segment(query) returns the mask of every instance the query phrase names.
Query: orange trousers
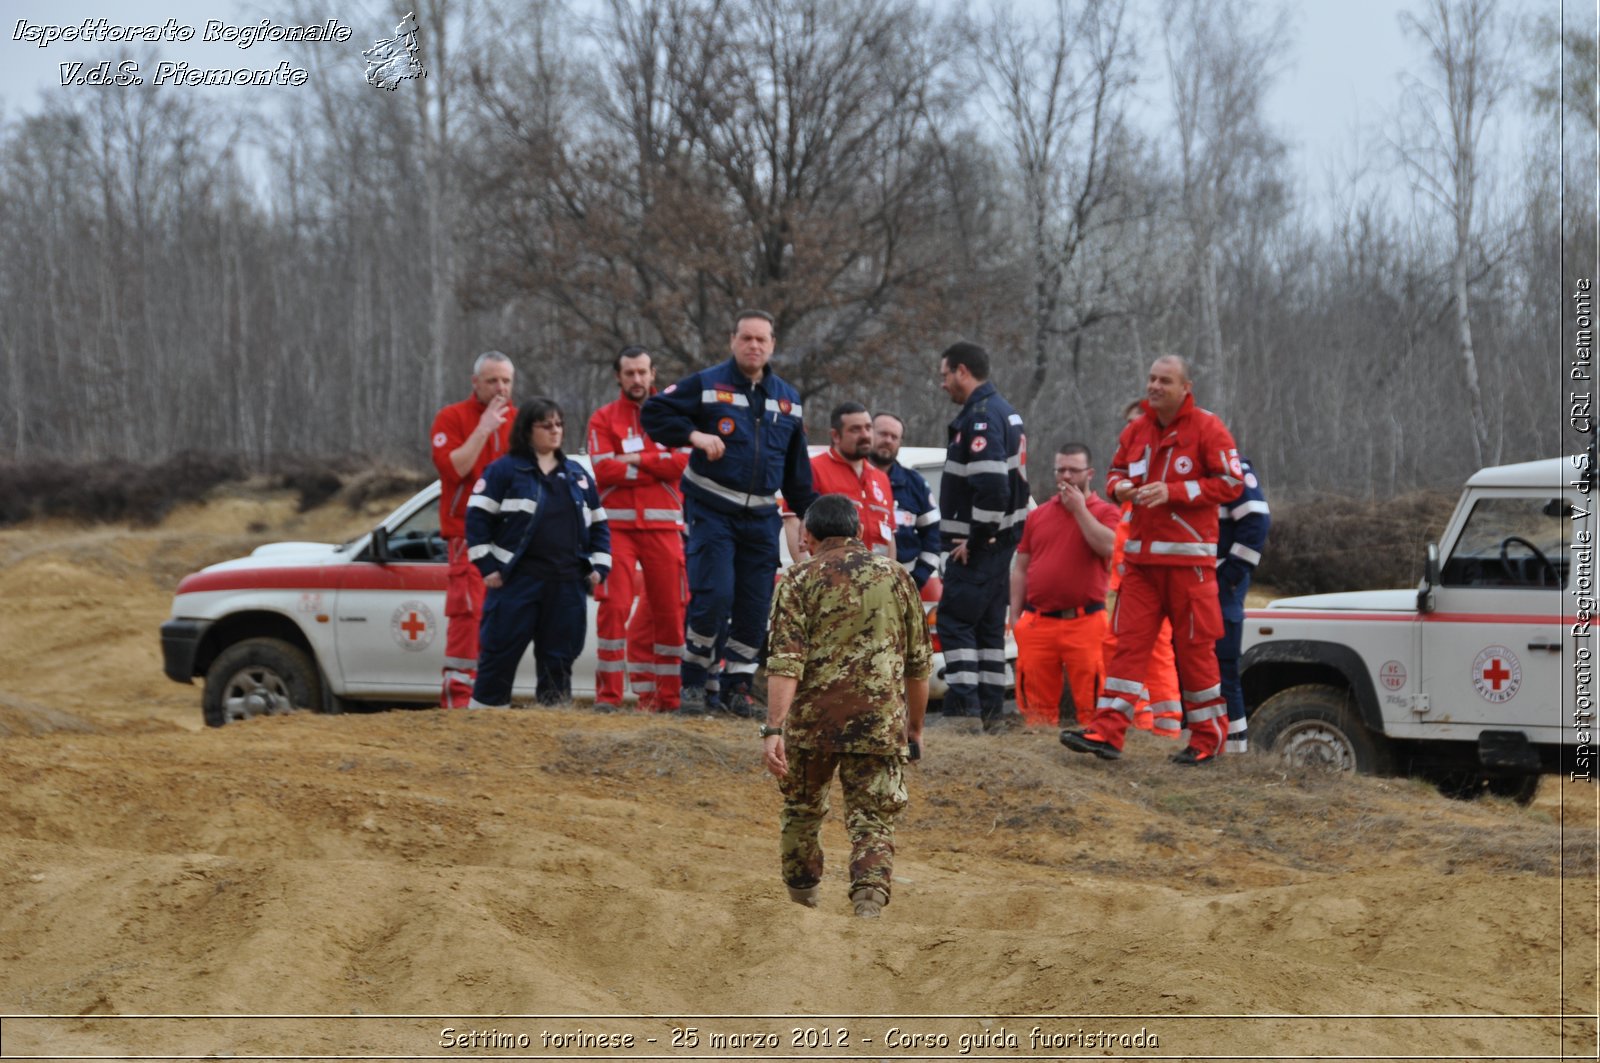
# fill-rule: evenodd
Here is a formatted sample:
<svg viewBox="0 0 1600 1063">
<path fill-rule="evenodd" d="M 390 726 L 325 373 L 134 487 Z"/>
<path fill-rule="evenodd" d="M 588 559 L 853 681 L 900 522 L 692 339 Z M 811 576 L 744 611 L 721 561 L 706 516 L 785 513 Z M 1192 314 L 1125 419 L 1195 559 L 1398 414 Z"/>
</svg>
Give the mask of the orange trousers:
<svg viewBox="0 0 1600 1063">
<path fill-rule="evenodd" d="M 1102 650 L 1108 631 L 1107 613 L 1103 611 L 1071 619 L 1052 618 L 1026 611 L 1012 629 L 1017 648 L 1017 703 L 1026 723 L 1051 727 L 1067 725 L 1070 721 L 1063 718 L 1068 711 L 1063 705 L 1063 689 L 1069 689 L 1078 724 L 1086 726 L 1092 718 L 1105 674 Z"/>
<path fill-rule="evenodd" d="M 1144 693 L 1135 705 L 1134 726 L 1164 738 L 1178 738 L 1183 725 L 1181 697 L 1178 682 L 1170 621 L 1163 620 L 1156 640 L 1152 647 L 1145 676 Z M 1108 623 L 1103 646 L 1103 660 L 1106 668 L 1114 657 L 1117 641 L 1115 632 Z"/>
</svg>

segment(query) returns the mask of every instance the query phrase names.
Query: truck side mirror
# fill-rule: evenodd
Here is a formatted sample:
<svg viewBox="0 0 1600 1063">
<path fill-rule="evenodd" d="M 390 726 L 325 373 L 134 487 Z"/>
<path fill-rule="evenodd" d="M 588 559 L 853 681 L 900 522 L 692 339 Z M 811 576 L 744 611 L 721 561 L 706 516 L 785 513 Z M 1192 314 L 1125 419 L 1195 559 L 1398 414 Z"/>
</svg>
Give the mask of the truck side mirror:
<svg viewBox="0 0 1600 1063">
<path fill-rule="evenodd" d="M 1436 543 L 1428 543 L 1426 553 L 1423 581 L 1418 591 L 1417 608 L 1418 613 L 1429 613 L 1435 609 L 1434 590 L 1440 580 L 1440 565 L 1439 550 Z"/>
<path fill-rule="evenodd" d="M 369 547 L 374 560 L 380 563 L 385 563 L 391 560 L 388 538 L 388 531 L 384 526 L 380 525 L 372 531 Z"/>
</svg>

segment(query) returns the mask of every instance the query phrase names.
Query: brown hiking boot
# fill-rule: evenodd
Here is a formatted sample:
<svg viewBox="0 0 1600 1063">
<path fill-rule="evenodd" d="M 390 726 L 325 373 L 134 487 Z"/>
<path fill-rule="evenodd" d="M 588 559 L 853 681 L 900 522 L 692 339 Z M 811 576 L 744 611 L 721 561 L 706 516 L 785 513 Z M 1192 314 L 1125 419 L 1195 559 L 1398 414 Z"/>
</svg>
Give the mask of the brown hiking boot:
<svg viewBox="0 0 1600 1063">
<path fill-rule="evenodd" d="M 883 906 L 888 903 L 888 894 L 877 887 L 863 887 L 853 891 L 850 896 L 854 909 L 854 913 L 857 917 L 868 918 L 876 918 L 880 916 Z"/>
<path fill-rule="evenodd" d="M 802 889 L 791 886 L 787 888 L 789 898 L 794 902 L 810 908 L 818 908 L 819 898 L 819 886 L 814 886 Z"/>
</svg>

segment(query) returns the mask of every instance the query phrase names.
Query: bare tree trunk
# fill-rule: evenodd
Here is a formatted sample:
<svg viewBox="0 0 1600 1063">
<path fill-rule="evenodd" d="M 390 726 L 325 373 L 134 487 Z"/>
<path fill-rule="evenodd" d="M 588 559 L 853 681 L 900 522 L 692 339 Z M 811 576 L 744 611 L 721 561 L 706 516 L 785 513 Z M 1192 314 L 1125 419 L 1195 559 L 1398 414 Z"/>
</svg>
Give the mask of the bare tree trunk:
<svg viewBox="0 0 1600 1063">
<path fill-rule="evenodd" d="M 1496 42 L 1496 0 L 1430 0 L 1422 18 L 1403 14 L 1402 25 L 1424 44 L 1426 54 L 1421 74 L 1412 80 L 1408 109 L 1400 115 L 1402 125 L 1394 146 L 1417 191 L 1437 206 L 1448 222 L 1452 247 L 1450 298 L 1454 302 L 1455 344 L 1468 394 L 1471 439 L 1475 461 L 1482 466 L 1490 455 L 1490 425 L 1482 394 L 1478 356 L 1472 335 L 1470 294 L 1477 205 L 1481 197 L 1482 137 L 1496 102 L 1511 81 L 1505 56 L 1512 34 Z"/>
</svg>

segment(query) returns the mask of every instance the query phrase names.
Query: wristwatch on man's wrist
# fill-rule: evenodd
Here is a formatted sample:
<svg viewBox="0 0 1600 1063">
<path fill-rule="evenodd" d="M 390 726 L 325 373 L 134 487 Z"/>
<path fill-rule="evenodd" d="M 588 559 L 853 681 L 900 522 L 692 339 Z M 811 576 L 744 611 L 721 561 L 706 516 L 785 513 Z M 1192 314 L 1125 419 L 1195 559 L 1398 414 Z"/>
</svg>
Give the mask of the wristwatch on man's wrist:
<svg viewBox="0 0 1600 1063">
<path fill-rule="evenodd" d="M 774 736 L 782 736 L 784 732 L 783 726 L 777 726 L 761 725 L 759 729 L 759 736 L 763 739 Z"/>
</svg>

